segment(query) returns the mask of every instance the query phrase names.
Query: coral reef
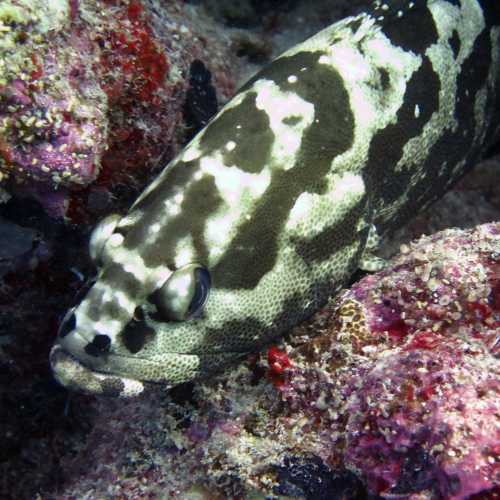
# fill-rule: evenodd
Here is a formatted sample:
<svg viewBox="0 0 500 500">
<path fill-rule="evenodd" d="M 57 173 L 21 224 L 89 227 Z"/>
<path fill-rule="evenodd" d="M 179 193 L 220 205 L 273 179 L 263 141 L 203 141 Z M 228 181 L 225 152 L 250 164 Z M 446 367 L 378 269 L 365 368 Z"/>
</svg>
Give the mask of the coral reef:
<svg viewBox="0 0 500 500">
<path fill-rule="evenodd" d="M 83 50 L 89 47 L 85 40 L 74 40 L 72 45 L 70 32 L 57 44 L 53 34 L 68 26 L 70 13 L 69 4 L 49 2 L 9 2 L 3 2 L 0 17 L 1 29 L 6 35 L 1 46 L 0 58 L 2 69 L 0 93 L 1 105 L 0 116 L 2 141 L 0 167 L 2 179 L 12 175 L 19 181 L 29 178 L 53 185 L 87 184 L 96 177 L 100 157 L 103 151 L 106 132 L 104 117 L 100 111 L 104 100 L 103 92 L 96 92 L 98 86 L 93 75 L 81 80 L 81 85 L 75 85 L 75 78 L 78 71 L 82 71 Z M 64 51 L 61 42 L 70 44 Z"/>
<path fill-rule="evenodd" d="M 95 204 L 89 194 L 97 192 L 111 199 L 119 185 L 130 185 L 136 191 L 155 167 L 161 166 L 178 148 L 182 141 L 183 102 L 189 85 L 187 73 L 193 59 L 207 59 L 222 101 L 235 92 L 231 77 L 239 66 L 212 30 L 209 43 L 202 43 L 193 22 L 175 2 L 157 9 L 154 1 L 122 0 L 90 0 L 51 2 L 35 0 L 24 2 L 10 0 L 1 4 L 0 27 L 5 36 L 0 46 L 0 179 L 11 192 L 28 194 L 40 200 L 47 212 L 55 217 L 68 216 L 74 223 L 94 219 L 89 214 Z M 81 190 L 96 181 L 92 190 Z"/>
<path fill-rule="evenodd" d="M 167 394 L 160 387 L 134 401 L 98 400 L 64 391 L 52 381 L 47 356 L 59 322 L 85 278 L 94 272 L 86 252 L 88 222 L 126 206 L 156 169 L 162 166 L 186 139 L 185 106 L 190 88 L 196 91 L 191 105 L 201 125 L 214 100 L 203 71 L 199 88 L 190 84 L 190 63 L 199 59 L 212 74 L 211 82 L 221 103 L 234 91 L 235 83 L 258 68 L 237 58 L 236 54 L 260 63 L 327 24 L 354 2 L 331 0 L 298 3 L 297 9 L 287 11 L 292 2 L 246 2 L 252 7 L 238 25 L 249 25 L 265 10 L 265 25 L 248 30 L 228 28 L 213 22 L 200 2 L 144 0 L 3 0 L 0 5 L 0 347 L 0 498 L 62 498 L 257 498 L 281 496 L 327 498 L 407 497 L 425 497 L 430 489 L 449 498 L 494 498 L 499 448 L 492 447 L 496 383 L 491 350 L 498 319 L 498 266 L 490 247 L 497 226 L 487 226 L 474 233 L 449 233 L 445 254 L 438 258 L 422 242 L 408 247 L 392 270 L 366 279 L 289 335 L 286 341 L 209 382 L 179 387 Z M 500 217 L 498 159 L 474 171 L 445 199 L 409 225 L 403 234 L 389 242 L 387 254 L 412 237 L 456 224 L 474 225 Z M 411 303 L 412 285 L 421 287 L 418 303 Z M 53 218 L 63 216 L 80 226 L 68 226 Z M 219 16 L 234 23 L 226 13 Z"/>
</svg>

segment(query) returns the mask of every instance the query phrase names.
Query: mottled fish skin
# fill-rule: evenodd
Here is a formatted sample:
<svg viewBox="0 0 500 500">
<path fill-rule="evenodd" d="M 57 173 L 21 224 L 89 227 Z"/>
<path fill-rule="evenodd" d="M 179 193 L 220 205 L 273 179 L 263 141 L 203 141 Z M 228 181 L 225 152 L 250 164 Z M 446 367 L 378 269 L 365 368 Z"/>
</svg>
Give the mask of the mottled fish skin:
<svg viewBox="0 0 500 500">
<path fill-rule="evenodd" d="M 314 312 L 339 290 L 367 257 L 368 247 L 433 201 L 480 158 L 499 131 L 500 57 L 500 31 L 498 9 L 493 0 L 378 1 L 358 15 L 338 22 L 291 49 L 251 79 L 143 193 L 125 216 L 108 219 L 95 230 L 90 251 L 100 263 L 96 282 L 82 300 L 66 317 L 50 358 L 56 378 L 70 388 L 100 394 L 128 396 L 141 392 L 144 381 L 163 383 L 168 387 L 213 373 L 250 352 L 259 349 Z M 201 264 L 211 275 L 211 292 L 200 317 L 169 322 L 163 313 L 164 284 L 174 271 L 192 263 Z"/>
</svg>

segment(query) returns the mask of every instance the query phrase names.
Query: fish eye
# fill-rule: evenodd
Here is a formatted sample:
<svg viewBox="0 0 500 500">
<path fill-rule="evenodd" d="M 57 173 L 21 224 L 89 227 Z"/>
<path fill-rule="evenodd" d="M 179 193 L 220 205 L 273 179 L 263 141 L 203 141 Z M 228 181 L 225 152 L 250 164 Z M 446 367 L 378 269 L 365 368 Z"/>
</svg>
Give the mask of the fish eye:
<svg viewBox="0 0 500 500">
<path fill-rule="evenodd" d="M 205 305 L 208 298 L 211 285 L 211 279 L 209 271 L 199 264 L 190 264 L 175 271 L 162 286 L 153 293 L 150 300 L 156 307 L 159 314 L 165 320 L 181 321 L 191 319 L 200 315 Z"/>
<path fill-rule="evenodd" d="M 62 321 L 59 327 L 58 332 L 58 337 L 63 338 L 76 328 L 76 317 L 72 308 L 71 310 L 67 312 Z"/>
</svg>

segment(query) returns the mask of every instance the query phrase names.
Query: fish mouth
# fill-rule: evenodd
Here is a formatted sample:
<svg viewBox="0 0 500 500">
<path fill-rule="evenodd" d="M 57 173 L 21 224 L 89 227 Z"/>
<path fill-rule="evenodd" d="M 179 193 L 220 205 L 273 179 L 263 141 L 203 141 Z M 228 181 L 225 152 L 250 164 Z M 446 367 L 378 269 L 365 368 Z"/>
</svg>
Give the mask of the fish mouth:
<svg viewBox="0 0 500 500">
<path fill-rule="evenodd" d="M 85 348 L 90 343 L 77 330 L 68 335 L 57 340 L 50 353 L 50 363 L 54 377 L 63 386 L 73 391 L 94 395 L 98 395 L 127 398 L 137 396 L 149 387 L 161 384 L 165 391 L 176 385 L 194 380 L 221 371 L 221 365 L 225 366 L 249 353 L 242 352 L 196 352 L 192 353 L 164 352 L 146 357 L 111 351 L 95 356 L 88 354 Z"/>
<path fill-rule="evenodd" d="M 124 397 L 133 397 L 143 392 L 146 387 L 161 384 L 166 391 L 175 385 L 195 379 L 199 374 L 199 356 L 195 354 L 180 353 L 165 353 L 155 358 L 144 358 L 111 352 L 95 360 L 81 351 L 80 347 L 86 341 L 82 338 L 75 337 L 68 342 L 66 338 L 57 342 L 53 347 L 50 353 L 50 363 L 54 377 L 62 385 L 71 390 L 88 394 Z"/>
<path fill-rule="evenodd" d="M 52 372 L 57 382 L 68 389 L 87 394 L 117 397 L 136 397 L 144 391 L 145 387 L 143 382 L 129 378 L 105 373 L 97 372 L 87 367 L 83 364 L 60 344 L 55 344 L 51 350 L 49 357 Z"/>
</svg>

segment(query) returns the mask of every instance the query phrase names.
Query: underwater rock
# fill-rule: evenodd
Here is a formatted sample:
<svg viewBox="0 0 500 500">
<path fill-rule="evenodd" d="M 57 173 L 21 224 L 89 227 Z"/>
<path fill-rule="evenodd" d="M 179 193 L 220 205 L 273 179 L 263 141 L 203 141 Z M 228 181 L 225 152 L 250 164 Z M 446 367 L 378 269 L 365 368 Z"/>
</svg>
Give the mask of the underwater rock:
<svg viewBox="0 0 500 500">
<path fill-rule="evenodd" d="M 204 37 L 199 32 L 204 19 L 185 12 L 180 2 L 170 2 L 159 5 L 152 0 L 89 0 L 50 2 L 35 0 L 24 2 L 7 0 L 0 7 L 0 27 L 3 35 L 0 44 L 0 182 L 8 191 L 30 195 L 40 201 L 49 214 L 55 217 L 69 217 L 74 223 L 88 219 L 87 204 L 93 189 L 105 189 L 112 192 L 119 186 L 128 185 L 129 190 L 138 190 L 152 168 L 162 166 L 184 141 L 178 127 L 183 123 L 182 111 L 185 94 L 189 86 L 188 67 L 195 58 L 208 61 L 219 96 L 224 100 L 234 93 L 233 75 L 238 68 L 227 44 L 221 43 L 215 30 L 203 29 Z"/>
<path fill-rule="evenodd" d="M 308 500 L 362 500 L 367 498 L 366 490 L 359 479 L 353 473 L 348 471 L 336 472 L 327 467 L 318 457 L 297 459 L 285 457 L 282 465 L 277 467 L 278 473 L 277 480 L 278 486 L 274 488 L 275 493 L 294 498 L 302 497 Z"/>
<path fill-rule="evenodd" d="M 498 330 L 500 323 L 500 225 L 488 224 L 471 231 L 448 230 L 403 247 L 402 252 L 384 271 L 362 279 L 335 302 L 334 329 L 293 351 L 291 357 L 299 371 L 290 373 L 282 389 L 282 399 L 292 414 L 306 416 L 309 426 L 314 421 L 327 446 L 318 446 L 316 452 L 327 461 L 339 462 L 363 478 L 370 492 L 384 496 L 429 494 L 449 498 L 463 498 L 498 486 L 495 474 L 499 398 Z"/>
<path fill-rule="evenodd" d="M 19 183 L 29 180 L 38 181 L 56 187 L 75 184 L 86 185 L 96 177 L 106 138 L 105 96 L 99 85 L 96 72 L 89 71 L 88 61 L 98 56 L 93 52 L 88 33 L 79 33 L 70 29 L 71 11 L 69 2 L 35 2 L 3 2 L 0 14 L 0 22 L 6 38 L 1 41 L 0 56 L 2 71 L 0 85 L 0 113 L 2 141 L 0 167 L 2 179 L 11 176 Z"/>
</svg>

